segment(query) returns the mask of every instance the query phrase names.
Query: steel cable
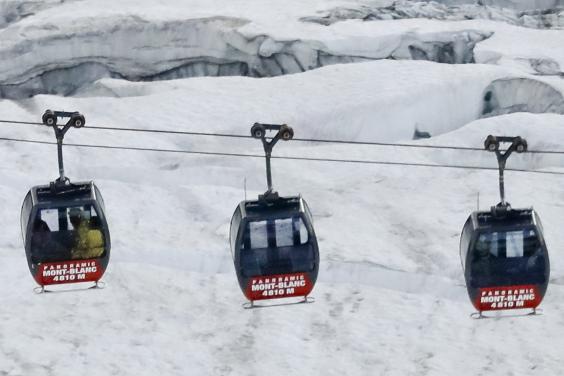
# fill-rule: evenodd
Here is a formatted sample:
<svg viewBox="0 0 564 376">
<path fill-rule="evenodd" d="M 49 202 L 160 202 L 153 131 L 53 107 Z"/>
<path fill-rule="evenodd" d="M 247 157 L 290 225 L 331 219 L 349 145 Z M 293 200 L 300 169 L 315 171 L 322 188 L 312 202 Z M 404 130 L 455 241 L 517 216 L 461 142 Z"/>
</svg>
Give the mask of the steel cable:
<svg viewBox="0 0 564 376">
<path fill-rule="evenodd" d="M 272 156 L 271 159 L 291 160 L 323 162 L 380 165 L 403 166 L 438 168 L 467 169 L 472 170 L 498 170 L 498 167 L 488 167 L 423 163 L 398 162 L 369 160 L 326 158 L 287 156 Z M 223 152 L 200 151 L 141 147 L 106 145 L 83 144 L 73 143 L 64 143 L 67 147 L 90 148 L 118 150 L 141 151 L 152 152 L 175 153 L 197 155 L 238 157 L 259 158 L 264 158 L 264 155 L 258 154 L 231 153 Z M 57 142 L 47 141 L 22 139 L 14 138 L 0 137 L 0 141 L 27 143 L 49 145 L 57 145 Z M 564 172 L 554 171 L 547 171 L 507 168 L 506 171 L 533 173 L 539 174 L 564 175 Z"/>
<path fill-rule="evenodd" d="M 402 143 L 394 143 L 367 141 L 338 140 L 307 138 L 294 138 L 290 141 L 303 142 L 322 143 L 353 145 L 380 146 L 406 148 L 433 149 L 475 151 L 484 151 L 484 148 L 458 146 L 440 145 L 429 145 Z M 252 138 L 252 135 L 247 135 L 222 133 L 187 131 L 182 131 L 159 129 L 151 129 L 120 127 L 94 126 L 87 126 L 82 129 L 121 131 L 127 132 L 150 133 L 178 135 L 217 137 L 232 138 Z M 0 123 L 7 124 L 34 125 L 44 126 L 44 124 L 37 122 L 31 122 L 0 119 Z M 534 154 L 564 154 L 564 151 L 554 150 L 528 150 L 527 153 Z"/>
</svg>

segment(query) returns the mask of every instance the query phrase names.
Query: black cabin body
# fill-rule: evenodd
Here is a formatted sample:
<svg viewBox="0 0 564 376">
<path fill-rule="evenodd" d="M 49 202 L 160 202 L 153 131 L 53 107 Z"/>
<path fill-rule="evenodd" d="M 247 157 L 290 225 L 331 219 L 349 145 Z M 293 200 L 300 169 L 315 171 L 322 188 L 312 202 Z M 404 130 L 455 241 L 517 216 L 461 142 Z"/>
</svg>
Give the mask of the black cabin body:
<svg viewBox="0 0 564 376">
<path fill-rule="evenodd" d="M 489 211 L 481 211 L 472 213 L 465 223 L 461 236 L 460 247 L 460 255 L 469 296 L 473 304 L 478 311 L 500 310 L 529 308 L 534 309 L 540 304 L 545 294 L 549 279 L 550 269 L 548 253 L 539 217 L 533 209 L 509 209 L 503 212 Z"/>
<path fill-rule="evenodd" d="M 55 184 L 33 187 L 27 194 L 22 205 L 21 218 L 21 228 L 29 270 L 36 281 L 41 286 L 66 283 L 87 282 L 98 282 L 104 273 L 109 261 L 111 245 L 110 236 L 104 210 L 104 201 L 94 182 L 81 182 L 55 186 Z"/>
<path fill-rule="evenodd" d="M 236 272 L 239 284 L 245 296 L 251 301 L 267 299 L 303 296 L 307 297 L 314 287 L 319 269 L 319 250 L 312 222 L 311 212 L 303 198 L 297 196 L 267 200 L 242 201 L 237 207 L 232 217 L 230 231 L 230 244 Z"/>
</svg>

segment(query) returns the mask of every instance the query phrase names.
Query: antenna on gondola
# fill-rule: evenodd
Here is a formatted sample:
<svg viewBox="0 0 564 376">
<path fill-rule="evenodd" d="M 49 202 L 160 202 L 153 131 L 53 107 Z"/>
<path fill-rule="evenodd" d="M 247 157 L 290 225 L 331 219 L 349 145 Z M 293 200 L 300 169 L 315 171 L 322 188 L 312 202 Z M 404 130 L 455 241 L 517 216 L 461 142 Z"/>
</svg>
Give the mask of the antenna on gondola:
<svg viewBox="0 0 564 376">
<path fill-rule="evenodd" d="M 257 139 L 261 139 L 265 151 L 267 184 L 267 190 L 263 195 L 259 195 L 259 201 L 272 201 L 278 199 L 279 197 L 277 192 L 273 191 L 271 171 L 271 159 L 272 151 L 277 142 L 281 139 L 285 141 L 290 140 L 293 138 L 294 133 L 292 128 L 285 124 L 278 125 L 272 124 L 255 123 L 251 129 L 251 136 Z M 277 131 L 276 135 L 268 141 L 266 137 L 266 130 L 273 131 Z"/>
<path fill-rule="evenodd" d="M 504 172 L 507 160 L 513 152 L 522 153 L 527 151 L 527 144 L 526 140 L 520 137 L 510 137 L 489 135 L 486 139 L 484 143 L 485 150 L 492 152 L 495 152 L 497 158 L 499 171 L 499 175 L 500 203 L 493 207 L 492 208 L 492 215 L 504 215 L 508 210 L 512 210 L 510 204 L 505 200 L 504 177 Z M 507 150 L 503 151 L 500 150 L 500 143 L 512 143 Z"/>
<path fill-rule="evenodd" d="M 70 184 L 70 180 L 65 176 L 63 154 L 63 142 L 65 134 L 71 127 L 80 128 L 85 125 L 85 117 L 78 112 L 70 112 L 46 110 L 42 117 L 43 124 L 53 128 L 57 140 L 58 156 L 59 177 L 55 181 L 50 184 L 51 189 L 55 191 L 60 188 Z M 70 119 L 63 125 L 57 125 L 58 117 Z"/>
</svg>

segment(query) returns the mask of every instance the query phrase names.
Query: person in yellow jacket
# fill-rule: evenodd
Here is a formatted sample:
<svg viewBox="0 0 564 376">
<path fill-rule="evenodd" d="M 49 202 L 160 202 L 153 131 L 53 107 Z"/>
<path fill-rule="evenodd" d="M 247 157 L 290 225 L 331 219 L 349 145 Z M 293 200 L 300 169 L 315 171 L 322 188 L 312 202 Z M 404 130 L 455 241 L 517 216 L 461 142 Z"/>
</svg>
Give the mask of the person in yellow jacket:
<svg viewBox="0 0 564 376">
<path fill-rule="evenodd" d="M 75 244 L 71 252 L 72 259 L 87 259 L 101 257 L 104 251 L 104 243 L 102 231 L 95 229 L 90 229 L 89 222 L 85 217 L 84 212 L 81 208 L 73 208 L 69 210 L 69 219 L 75 231 Z"/>
</svg>

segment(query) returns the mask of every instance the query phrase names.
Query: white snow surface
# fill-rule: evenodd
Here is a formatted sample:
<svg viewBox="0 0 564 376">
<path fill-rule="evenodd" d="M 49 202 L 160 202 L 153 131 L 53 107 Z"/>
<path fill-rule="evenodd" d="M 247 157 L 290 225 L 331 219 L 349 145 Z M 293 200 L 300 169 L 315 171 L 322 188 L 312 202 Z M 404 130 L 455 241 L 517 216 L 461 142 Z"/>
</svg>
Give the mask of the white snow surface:
<svg viewBox="0 0 564 376">
<path fill-rule="evenodd" d="M 536 317 L 513 316 L 477 321 L 468 317 L 473 309 L 467 296 L 458 253 L 460 228 L 475 206 L 478 191 L 483 208 L 498 201 L 497 171 L 404 167 L 273 160 L 274 184 L 281 194 L 301 193 L 312 208 L 321 252 L 321 267 L 313 304 L 245 310 L 233 268 L 228 242 L 229 219 L 237 203 L 244 198 L 243 182 L 246 177 L 249 198 L 265 190 L 264 160 L 72 148 L 65 148 L 66 173 L 74 180 L 94 178 L 104 195 L 112 236 L 112 255 L 104 289 L 35 295 L 23 253 L 18 218 L 22 197 L 31 186 L 45 183 L 56 175 L 55 147 L 2 142 L 2 165 L 5 177 L 0 185 L 0 202 L 6 214 L 1 217 L 0 256 L 3 262 L 4 297 L 0 318 L 0 371 L 6 375 L 75 375 L 78 370 L 89 375 L 265 375 L 446 375 L 557 375 L 562 367 L 564 275 L 562 249 L 560 176 L 507 172 L 507 197 L 515 207 L 534 205 L 542 217 L 552 260 L 551 284 L 543 304 L 544 314 Z M 37 96 L 29 100 L 0 102 L 0 117 L 35 121 L 46 108 L 80 110 L 87 118 L 87 128 L 69 131 L 65 142 L 120 145 L 262 154 L 258 141 L 151 135 L 89 130 L 88 124 L 248 134 L 252 122 L 289 122 L 297 136 L 331 139 L 409 141 L 416 119 L 424 129 L 441 135 L 419 143 L 480 147 L 487 134 L 523 135 L 532 149 L 563 150 L 564 116 L 553 114 L 515 114 L 479 120 L 482 92 L 493 79 L 523 75 L 517 71 L 488 65 L 456 66 L 423 62 L 382 61 L 349 65 L 337 65 L 297 75 L 264 79 L 240 78 L 202 78 L 150 83 L 102 80 L 77 97 Z M 273 155 L 282 155 L 495 166 L 495 157 L 485 152 L 463 152 L 299 143 L 295 141 L 277 144 Z M 564 161 L 558 156 L 525 155 L 510 159 L 508 167 L 564 171 Z M 42 126 L 1 126 L 0 136 L 52 140 L 52 132 Z"/>
<path fill-rule="evenodd" d="M 564 6 L 564 2 L 561 0 L 481 0 L 480 3 L 489 6 L 494 6 L 507 8 L 520 10 L 541 9 L 547 9 Z M 478 2 L 475 0 L 438 0 L 439 3 L 452 4 L 474 4 Z"/>
<path fill-rule="evenodd" d="M 273 185 L 283 195 L 302 194 L 312 209 L 322 262 L 313 303 L 245 310 L 229 250 L 229 222 L 236 205 L 246 196 L 252 198 L 265 191 L 264 159 L 65 147 L 66 174 L 75 182 L 93 178 L 104 195 L 112 239 L 112 254 L 103 290 L 71 291 L 37 295 L 25 259 L 18 220 L 22 199 L 31 186 L 45 184 L 57 176 L 55 146 L 0 141 L 1 181 L 0 254 L 4 292 L 0 314 L 0 375 L 194 375 L 558 375 L 562 373 L 564 277 L 561 175 L 506 172 L 506 198 L 515 207 L 535 207 L 542 219 L 551 259 L 551 281 L 539 316 L 526 316 L 524 312 L 492 314 L 493 319 L 473 321 L 458 252 L 460 229 L 475 207 L 479 192 L 481 210 L 499 202 L 497 171 L 283 160 L 273 159 Z M 258 140 L 129 133 L 88 129 L 89 125 L 247 134 L 253 122 L 287 123 L 294 128 L 295 137 L 481 147 L 487 134 L 525 137 L 531 150 L 564 150 L 564 114 L 515 113 L 482 119 L 485 92 L 495 80 L 508 80 L 505 107 L 522 108 L 560 100 L 547 92 L 563 93 L 564 31 L 530 29 L 484 20 L 455 22 L 422 19 L 364 22 L 352 19 L 326 26 L 298 20 L 339 7 L 390 5 L 392 0 L 273 1 L 145 0 L 19 1 L 0 2 L 0 84 L 19 84 L 41 74 L 93 62 L 131 76 L 158 73 L 203 56 L 221 64 L 289 52 L 306 67 L 312 51 L 359 58 L 407 57 L 406 45 L 451 42 L 460 47 L 480 37 L 473 54 L 479 64 L 451 65 L 417 61 L 380 61 L 333 65 L 310 71 L 271 78 L 205 77 L 154 82 L 132 82 L 111 77 L 87 82 L 71 97 L 39 95 L 21 101 L 0 100 L 0 119 L 38 121 L 45 109 L 81 111 L 86 117 L 86 128 L 69 130 L 65 142 L 253 154 L 264 152 Z M 473 166 L 496 168 L 495 156 L 486 152 L 324 144 L 280 141 L 273 155 Z M 512 155 L 507 167 L 564 173 L 564 158 L 556 154 Z M 52 131 L 43 126 L 1 125 L 0 136 L 53 141 Z M 552 6 L 553 1 L 506 1 L 502 3 L 520 8 Z M 415 129 L 433 134 L 431 139 L 411 141 Z"/>
<path fill-rule="evenodd" d="M 135 79 L 151 79 L 196 62 L 203 65 L 187 68 L 191 75 L 239 75 L 247 69 L 260 76 L 294 73 L 337 62 L 356 62 L 365 59 L 412 59 L 410 48 L 415 47 L 431 53 L 435 46 L 453 43 L 457 62 L 469 62 L 475 45 L 475 60 L 479 63 L 496 64 L 518 68 L 528 73 L 548 75 L 562 75 L 564 71 L 564 32 L 560 30 L 545 30 L 529 29 L 488 20 L 450 21 L 415 19 L 376 21 L 348 20 L 327 26 L 301 21 L 305 17 L 323 13 L 336 7 L 355 8 L 365 6 L 390 5 L 392 1 L 354 1 L 350 0 L 314 1 L 236 0 L 227 2 L 197 0 L 164 2 L 155 0 L 134 1 L 84 0 L 85 1 L 8 2 L 0 12 L 6 20 L 0 28 L 0 58 L 3 63 L 0 72 L 0 83 L 4 85 L 53 86 L 62 85 L 58 72 L 88 64 L 89 68 L 64 78 L 68 81 L 79 81 L 114 75 Z M 263 62 L 276 54 L 281 54 L 273 61 Z M 246 68 L 234 64 L 245 64 Z"/>
</svg>

